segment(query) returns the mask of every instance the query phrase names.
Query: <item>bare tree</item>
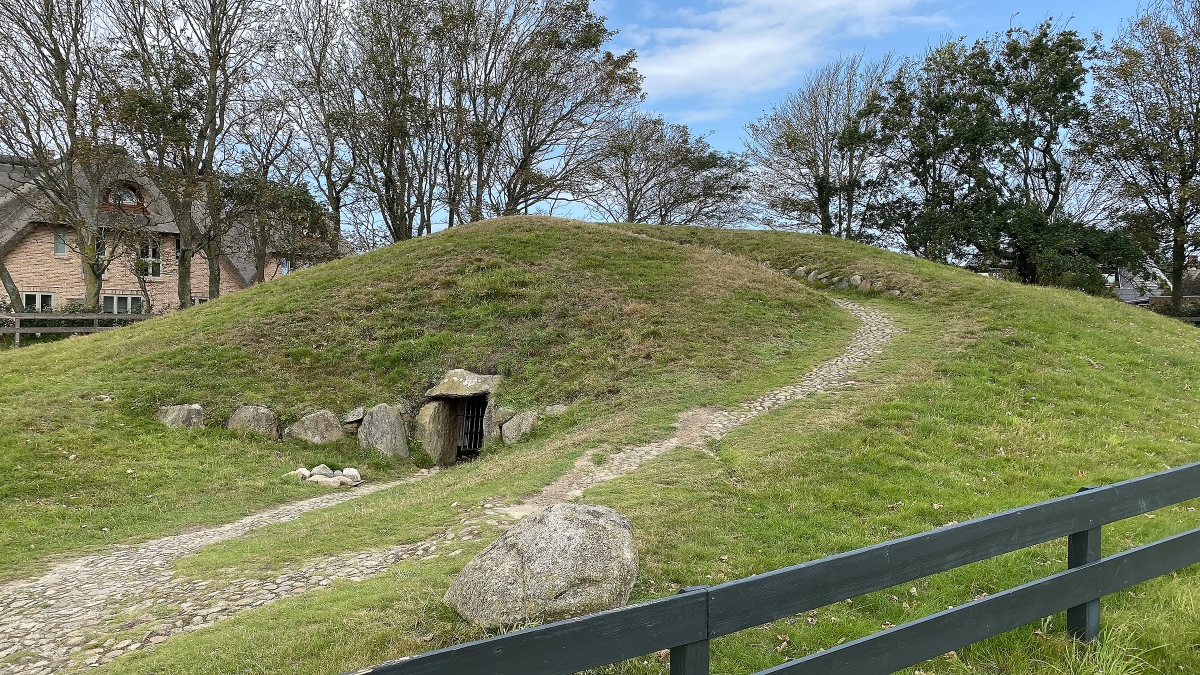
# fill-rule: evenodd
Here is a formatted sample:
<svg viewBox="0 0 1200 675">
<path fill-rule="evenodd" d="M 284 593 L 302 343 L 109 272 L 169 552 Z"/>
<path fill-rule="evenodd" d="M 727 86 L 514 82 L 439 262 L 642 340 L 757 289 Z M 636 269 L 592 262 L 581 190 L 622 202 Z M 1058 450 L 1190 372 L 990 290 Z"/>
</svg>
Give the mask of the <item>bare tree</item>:
<svg viewBox="0 0 1200 675">
<path fill-rule="evenodd" d="M 191 264 L 196 253 L 204 253 L 209 267 L 208 297 L 219 297 L 223 235 L 222 224 L 210 217 L 219 202 L 218 169 L 228 156 L 227 135 L 234 123 L 235 102 L 245 99 L 248 83 L 256 79 L 273 44 L 278 21 L 274 6 L 264 0 L 104 0 L 117 30 L 125 63 L 123 77 L 115 91 L 127 142 L 142 160 L 143 167 L 166 199 L 180 231 L 178 300 L 182 308 L 191 304 Z"/>
<path fill-rule="evenodd" d="M 100 89 L 108 56 L 98 29 L 97 8 L 91 0 L 11 0 L 0 4 L 0 63 L 0 152 L 12 155 L 14 174 L 1 182 L 12 198 L 25 204 L 32 218 L 68 225 L 76 236 L 71 244 L 82 258 L 86 305 L 94 310 L 98 305 L 102 279 L 127 232 L 138 226 L 131 214 L 106 204 L 113 182 L 132 179 L 128 157 L 120 150 Z M 11 296 L 15 288 L 6 272 L 6 288 Z"/>
<path fill-rule="evenodd" d="M 343 210 L 352 191 L 357 171 L 356 157 L 349 145 L 355 92 L 351 82 L 349 19 L 346 3 L 341 0 L 288 0 L 284 14 L 285 47 L 279 53 L 275 74 L 281 85 L 290 89 L 287 108 L 298 134 L 287 147 L 292 159 L 305 167 L 314 188 L 328 207 L 331 227 L 330 254 L 335 257 L 341 254 L 340 246 Z"/>
<path fill-rule="evenodd" d="M 765 223 L 774 227 L 812 229 L 821 233 L 850 238 L 862 238 L 865 234 L 860 217 L 865 185 L 873 169 L 873 156 L 860 144 L 844 144 L 839 141 L 845 132 L 870 125 L 860 114 L 879 90 L 893 67 L 890 54 L 875 62 L 866 62 L 860 53 L 834 61 L 813 72 L 799 88 L 769 112 L 747 126 L 747 156 L 755 166 L 752 182 L 756 200 L 763 209 Z"/>
<path fill-rule="evenodd" d="M 664 225 L 720 225 L 730 221 L 731 209 L 740 202 L 747 187 L 745 162 L 739 156 L 713 151 L 703 136 L 692 136 L 686 125 L 667 124 L 662 117 L 634 111 L 613 127 L 608 137 L 587 169 L 587 184 L 580 197 L 598 216 L 617 222 L 654 223 Z"/>
</svg>

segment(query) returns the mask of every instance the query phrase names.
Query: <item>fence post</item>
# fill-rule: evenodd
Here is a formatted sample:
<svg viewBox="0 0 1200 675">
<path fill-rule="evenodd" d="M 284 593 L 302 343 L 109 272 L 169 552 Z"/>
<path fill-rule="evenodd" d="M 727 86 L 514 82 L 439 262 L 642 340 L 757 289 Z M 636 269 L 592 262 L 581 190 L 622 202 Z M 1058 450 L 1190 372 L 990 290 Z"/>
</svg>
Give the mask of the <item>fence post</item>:
<svg viewBox="0 0 1200 675">
<path fill-rule="evenodd" d="M 1092 641 L 1098 637 L 1100 625 L 1100 598 L 1067 609 L 1066 617 L 1068 633 L 1076 640 Z M 1101 542 L 1101 528 L 1098 527 L 1069 535 L 1067 545 L 1067 568 L 1071 569 L 1101 560 L 1102 555 Z M 1095 488 L 1094 486 L 1080 488 L 1079 493 Z"/>
<path fill-rule="evenodd" d="M 670 675 L 709 675 L 710 658 L 709 639 L 699 641 L 671 648 L 670 653 Z M 679 591 L 680 594 L 696 592 L 705 594 L 706 600 L 704 608 L 706 632 L 707 635 L 708 615 L 707 586 L 685 587 Z"/>
<path fill-rule="evenodd" d="M 14 334 L 14 348 L 20 348 L 21 336 L 21 318 L 18 316 L 14 317 L 16 330 Z"/>
</svg>

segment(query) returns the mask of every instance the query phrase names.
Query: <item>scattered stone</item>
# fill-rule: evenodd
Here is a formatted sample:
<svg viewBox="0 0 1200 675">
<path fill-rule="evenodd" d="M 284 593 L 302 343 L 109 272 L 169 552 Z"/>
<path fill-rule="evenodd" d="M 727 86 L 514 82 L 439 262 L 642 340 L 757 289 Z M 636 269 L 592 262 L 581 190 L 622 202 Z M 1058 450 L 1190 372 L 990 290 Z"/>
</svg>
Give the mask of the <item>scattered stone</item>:
<svg viewBox="0 0 1200 675">
<path fill-rule="evenodd" d="M 344 475 L 340 475 L 335 478 L 339 485 L 353 486 L 355 483 L 355 481 L 349 477 Z"/>
<path fill-rule="evenodd" d="M 894 289 L 886 291 L 886 295 L 893 296 L 900 296 L 902 293 L 902 291 L 897 289 Z"/>
<path fill-rule="evenodd" d="M 228 421 L 227 428 L 231 430 L 255 433 L 269 436 L 273 438 L 278 438 L 279 434 L 277 421 L 275 413 L 267 407 L 256 405 L 243 405 L 236 410 Z"/>
<path fill-rule="evenodd" d="M 832 276 L 834 272 L 825 272 L 817 275 L 816 280 L 819 281 L 823 281 Z"/>
<path fill-rule="evenodd" d="M 856 287 L 860 286 L 863 280 L 861 276 L 857 274 L 855 274 L 849 277 L 848 283 Z"/>
<path fill-rule="evenodd" d="M 362 418 L 357 437 L 359 446 L 365 449 L 375 450 L 390 456 L 408 457 L 410 453 L 408 445 L 406 424 L 398 407 L 380 404 L 371 408 Z"/>
<path fill-rule="evenodd" d="M 795 276 L 801 277 L 806 275 L 807 268 L 803 266 L 796 268 L 795 273 L 794 271 Z"/>
<path fill-rule="evenodd" d="M 110 403 L 114 401 L 111 395 L 101 394 L 95 397 L 97 401 L 105 403 Z"/>
<path fill-rule="evenodd" d="M 504 533 L 467 564 L 454 580 L 444 597 L 444 602 L 467 620 L 487 628 L 495 628 L 537 620 L 554 621 L 621 606 L 628 601 L 637 574 L 637 556 L 630 521 L 621 514 L 606 507 L 582 504 L 557 504 L 531 514 Z"/>
<path fill-rule="evenodd" d="M 808 275 L 806 279 L 810 282 L 815 282 L 817 279 L 820 272 L 819 270 L 814 268 Z"/>
<path fill-rule="evenodd" d="M 181 427 L 188 429 L 204 426 L 204 410 L 198 402 L 187 405 L 166 405 L 158 409 L 158 414 L 153 417 L 169 427 Z"/>
<path fill-rule="evenodd" d="M 301 467 L 291 472 L 289 472 L 284 476 L 291 477 L 298 477 L 301 481 L 306 480 L 312 475 L 305 467 Z"/>
<path fill-rule="evenodd" d="M 339 487 L 343 484 L 342 479 L 345 477 L 335 477 L 319 475 L 312 475 L 307 479 L 307 482 L 312 482 L 325 487 Z"/>
<path fill-rule="evenodd" d="M 842 280 L 842 277 L 834 277 L 827 282 L 831 286 L 835 286 L 839 285 Z"/>
<path fill-rule="evenodd" d="M 283 439 L 297 439 L 313 444 L 323 444 L 330 443 L 343 439 L 345 434 L 339 419 L 332 411 L 322 409 L 303 417 L 284 431 Z"/>
<path fill-rule="evenodd" d="M 452 466 L 456 460 L 456 447 L 446 430 L 450 428 L 453 412 L 451 402 L 444 400 L 434 400 L 422 407 L 418 414 L 416 437 L 422 444 L 422 448 L 426 455 L 440 467 Z"/>
<path fill-rule="evenodd" d="M 868 291 L 872 289 L 873 282 L 869 280 L 862 280 L 858 285 L 858 289 L 861 291 Z"/>
<path fill-rule="evenodd" d="M 527 411 L 516 415 L 501 426 L 501 434 L 503 442 L 507 445 L 512 445 L 536 428 L 538 417 L 537 411 Z"/>
<path fill-rule="evenodd" d="M 565 413 L 568 409 L 568 405 L 559 404 L 556 404 L 545 407 L 545 413 L 547 416 L 556 417 Z"/>
<path fill-rule="evenodd" d="M 360 406 L 349 412 L 342 418 L 342 424 L 351 424 L 363 421 L 366 412 L 365 407 Z"/>
<path fill-rule="evenodd" d="M 342 470 L 342 475 L 351 479 L 356 482 L 362 482 L 362 478 L 360 472 L 355 468 L 346 468 Z"/>
<path fill-rule="evenodd" d="M 454 369 L 447 372 L 439 383 L 426 392 L 426 396 L 432 398 L 458 398 L 489 394 L 498 386 L 501 377 L 497 375 L 482 375 L 461 369 Z"/>
<path fill-rule="evenodd" d="M 324 464 L 321 464 L 311 470 L 309 475 L 328 477 L 334 477 L 335 473 L 331 468 Z"/>
</svg>

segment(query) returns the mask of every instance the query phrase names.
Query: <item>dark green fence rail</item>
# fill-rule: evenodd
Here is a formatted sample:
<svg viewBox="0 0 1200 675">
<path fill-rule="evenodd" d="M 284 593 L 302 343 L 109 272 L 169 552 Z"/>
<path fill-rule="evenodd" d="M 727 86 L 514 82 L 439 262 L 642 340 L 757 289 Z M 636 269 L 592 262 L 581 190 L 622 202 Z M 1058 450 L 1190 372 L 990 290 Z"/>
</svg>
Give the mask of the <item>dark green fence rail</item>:
<svg viewBox="0 0 1200 675">
<path fill-rule="evenodd" d="M 707 675 L 709 671 L 709 640 L 854 597 L 1067 536 L 1068 570 L 765 670 L 758 674 L 884 675 L 1065 610 L 1069 633 L 1080 639 L 1092 639 L 1099 633 L 1100 597 L 1200 562 L 1200 528 L 1102 559 L 1100 552 L 1101 526 L 1200 496 L 1200 467 L 1198 463 L 1103 487 L 1087 488 L 1075 494 L 712 587 L 690 588 L 673 597 L 528 629 L 351 671 L 358 675 L 565 675 L 667 649 L 671 652 L 671 675 Z"/>
</svg>

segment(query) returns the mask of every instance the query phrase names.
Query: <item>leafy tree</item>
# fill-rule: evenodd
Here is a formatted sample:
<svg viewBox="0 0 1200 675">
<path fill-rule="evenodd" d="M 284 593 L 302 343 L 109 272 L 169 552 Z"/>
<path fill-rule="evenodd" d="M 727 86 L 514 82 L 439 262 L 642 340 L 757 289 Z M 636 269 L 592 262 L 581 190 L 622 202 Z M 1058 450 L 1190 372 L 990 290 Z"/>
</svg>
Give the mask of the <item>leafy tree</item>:
<svg viewBox="0 0 1200 675">
<path fill-rule="evenodd" d="M 1121 196 L 1127 201 L 1119 216 L 1171 281 L 1172 305 L 1180 305 L 1187 257 L 1200 246 L 1197 219 L 1200 215 L 1200 83 L 1200 4 L 1192 0 L 1154 1 L 1143 8 L 1137 17 L 1125 25 L 1104 53 L 1096 70 L 1092 117 L 1086 149 L 1102 167 L 1118 178 Z"/>
<path fill-rule="evenodd" d="M 579 197 L 599 216 L 616 222 L 649 223 L 668 225 L 720 225 L 733 219 L 732 208 L 741 202 L 747 187 L 745 180 L 747 169 L 745 161 L 735 154 L 713 151 L 703 136 L 692 136 L 686 125 L 668 124 L 662 118 L 635 111 L 611 128 L 610 135 L 600 147 L 587 171 L 586 186 Z"/>
<path fill-rule="evenodd" d="M 1102 267 L 1139 267 L 1141 258 L 1128 235 L 1105 224 L 1099 217 L 1072 209 L 1090 200 L 1073 198 L 1067 190 L 1087 191 L 1093 187 L 1078 170 L 1089 165 L 1070 145 L 1071 133 L 1086 122 L 1088 112 L 1083 97 L 1088 47 L 1075 31 L 1063 30 L 1048 20 L 1033 30 L 1017 28 L 970 45 L 961 40 L 950 41 L 930 51 L 921 62 L 907 62 L 863 115 L 878 114 L 879 120 L 872 133 L 843 135 L 843 144 L 873 146 L 883 159 L 878 177 L 883 197 L 869 212 L 867 221 L 892 234 L 916 255 L 982 267 L 1009 267 L 1024 283 L 1055 284 L 1103 292 Z"/>
</svg>

